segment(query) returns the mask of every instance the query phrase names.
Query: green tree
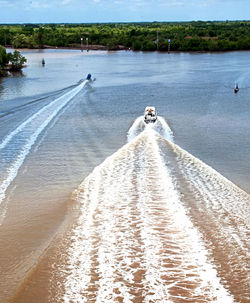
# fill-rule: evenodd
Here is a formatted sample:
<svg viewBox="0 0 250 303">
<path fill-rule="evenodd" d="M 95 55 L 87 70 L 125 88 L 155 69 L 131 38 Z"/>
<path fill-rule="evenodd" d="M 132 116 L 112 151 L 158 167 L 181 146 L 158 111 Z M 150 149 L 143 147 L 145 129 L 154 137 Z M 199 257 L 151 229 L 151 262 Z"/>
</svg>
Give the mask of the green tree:
<svg viewBox="0 0 250 303">
<path fill-rule="evenodd" d="M 132 49 L 135 51 L 141 50 L 141 42 L 137 40 L 133 41 L 132 45 Z"/>
<path fill-rule="evenodd" d="M 39 48 L 43 48 L 44 46 L 44 27 L 39 27 L 38 29 L 36 28 L 35 27 L 33 37 L 35 44 L 37 44 Z"/>
<path fill-rule="evenodd" d="M 157 48 L 155 43 L 152 41 L 144 41 L 142 45 L 141 50 L 146 51 L 153 51 L 157 49 L 155 48 Z"/>
<path fill-rule="evenodd" d="M 16 34 L 12 40 L 12 45 L 16 48 L 26 48 L 30 47 L 29 38 L 30 37 L 28 37 L 24 34 Z"/>
<path fill-rule="evenodd" d="M 0 75 L 2 75 L 2 72 L 4 67 L 8 62 L 8 56 L 6 50 L 3 46 L 0 46 Z"/>
<path fill-rule="evenodd" d="M 0 66 L 3 66 L 7 64 L 8 62 L 8 56 L 6 50 L 3 46 L 0 45 Z"/>
<path fill-rule="evenodd" d="M 24 63 L 28 61 L 27 60 L 19 51 L 15 50 L 13 54 L 11 53 L 8 54 L 8 58 L 11 65 L 10 69 L 13 71 L 20 71 L 23 67 Z"/>
</svg>

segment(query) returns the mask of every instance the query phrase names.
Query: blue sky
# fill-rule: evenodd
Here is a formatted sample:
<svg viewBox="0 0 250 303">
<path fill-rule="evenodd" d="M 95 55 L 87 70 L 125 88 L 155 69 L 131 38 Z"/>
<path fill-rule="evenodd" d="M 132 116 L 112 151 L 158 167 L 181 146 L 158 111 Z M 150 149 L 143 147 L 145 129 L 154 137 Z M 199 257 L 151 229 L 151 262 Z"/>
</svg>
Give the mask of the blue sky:
<svg viewBox="0 0 250 303">
<path fill-rule="evenodd" d="M 0 23 L 63 23 L 110 22 L 159 21 L 179 21 L 202 20 L 250 20 L 250 0 L 42 0 L 0 0 Z"/>
</svg>

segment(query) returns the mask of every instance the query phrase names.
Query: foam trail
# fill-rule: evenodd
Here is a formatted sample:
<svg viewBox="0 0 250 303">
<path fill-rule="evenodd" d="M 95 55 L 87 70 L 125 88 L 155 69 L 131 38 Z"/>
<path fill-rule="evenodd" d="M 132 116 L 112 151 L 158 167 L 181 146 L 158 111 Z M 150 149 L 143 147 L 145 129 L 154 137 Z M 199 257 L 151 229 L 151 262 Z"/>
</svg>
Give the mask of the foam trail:
<svg viewBox="0 0 250 303">
<path fill-rule="evenodd" d="M 246 72 L 244 73 L 235 80 L 235 84 L 238 83 L 240 89 L 245 88 L 250 88 L 250 72 Z"/>
<path fill-rule="evenodd" d="M 134 122 L 130 128 L 128 132 L 127 137 L 128 142 L 129 142 L 139 135 L 145 128 L 145 124 L 143 120 L 144 118 L 145 117 L 141 116 L 137 118 Z"/>
<path fill-rule="evenodd" d="M 238 187 L 215 170 L 176 145 L 172 145 L 174 150 L 178 156 L 178 164 L 185 177 L 189 182 L 190 188 L 198 197 L 202 196 L 202 200 L 208 210 L 212 211 L 220 209 L 227 217 L 227 221 L 232 216 L 237 223 L 229 226 L 232 227 L 239 228 L 236 233 L 237 234 L 242 233 L 241 239 L 245 241 L 245 246 L 243 242 L 238 244 L 246 249 L 248 241 L 247 236 L 248 233 L 247 228 L 250 223 L 249 214 L 250 210 L 249 205 L 249 196 Z M 227 234 L 232 236 L 232 229 Z M 222 233 L 226 233 L 225 229 Z"/>
<path fill-rule="evenodd" d="M 206 248 L 202 240 L 202 236 L 192 223 L 180 198 L 166 160 L 162 155 L 161 145 L 168 142 L 152 129 L 147 128 L 140 135 L 107 159 L 90 174 L 80 186 L 77 199 L 81 205 L 81 212 L 73 232 L 72 240 L 68 251 L 67 268 L 62 267 L 62 274 L 64 283 L 61 296 L 58 297 L 58 302 L 104 302 L 159 302 L 234 302 L 233 296 L 224 288 L 219 278 L 210 253 Z"/>
<path fill-rule="evenodd" d="M 174 142 L 174 138 L 173 133 L 171 129 L 167 123 L 164 118 L 159 116 L 158 118 L 154 129 L 163 137 L 169 141 Z"/>
<path fill-rule="evenodd" d="M 0 145 L 0 165 L 1 169 L 0 188 L 0 205 L 3 200 L 5 196 L 6 191 L 11 183 L 17 175 L 19 170 L 41 132 L 42 132 L 63 107 L 65 107 L 70 101 L 75 96 L 80 92 L 87 82 L 87 80 L 62 96 L 56 99 L 52 102 L 41 109 L 30 117 L 9 134 L 5 138 Z"/>
<path fill-rule="evenodd" d="M 189 190 L 193 195 L 192 206 L 188 202 L 187 206 L 190 210 L 190 214 L 195 220 L 205 234 L 209 234 L 209 241 L 213 243 L 214 255 L 217 257 L 221 267 L 220 270 L 225 279 L 229 281 L 236 295 L 240 301 L 248 300 L 250 287 L 249 280 L 249 229 L 250 221 L 249 217 L 250 209 L 250 199 L 248 194 L 243 191 L 230 181 L 213 169 L 204 163 L 176 145 L 172 144 L 172 147 L 177 157 L 177 163 L 183 176 L 187 183 Z M 223 258 L 219 257 L 223 253 Z"/>
<path fill-rule="evenodd" d="M 135 138 L 137 136 L 143 131 L 146 129 L 152 129 L 159 133 L 161 136 L 168 140 L 172 142 L 174 142 L 173 132 L 172 131 L 167 123 L 163 117 L 158 116 L 156 122 L 154 123 L 147 123 L 149 124 L 144 123 L 144 118 L 145 117 L 141 116 L 135 120 L 133 124 L 130 128 L 127 135 L 127 141 L 129 142 Z"/>
<path fill-rule="evenodd" d="M 0 144 L 0 149 L 4 148 L 15 135 L 22 131 L 25 127 L 27 125 L 31 122 L 37 117 L 44 112 L 50 108 L 54 106 L 54 104 L 61 100 L 63 101 L 65 99 L 69 98 L 69 100 L 75 95 L 85 86 L 88 81 L 86 79 L 85 81 L 72 90 L 60 97 L 56 99 L 52 102 L 45 106 L 22 123 L 14 130 L 4 138 Z"/>
</svg>

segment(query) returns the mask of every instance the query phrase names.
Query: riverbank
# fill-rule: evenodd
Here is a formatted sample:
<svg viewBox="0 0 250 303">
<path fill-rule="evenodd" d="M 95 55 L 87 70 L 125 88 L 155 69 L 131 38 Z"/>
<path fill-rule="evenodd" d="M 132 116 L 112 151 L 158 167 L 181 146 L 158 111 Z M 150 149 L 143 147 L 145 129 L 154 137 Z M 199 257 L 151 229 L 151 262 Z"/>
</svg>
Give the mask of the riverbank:
<svg viewBox="0 0 250 303">
<path fill-rule="evenodd" d="M 249 21 L 236 21 L 232 22 L 191 22 L 149 23 L 85 24 L 29 24 L 0 26 L 0 44 L 11 45 L 17 48 L 60 47 L 67 47 L 80 49 L 109 50 L 131 49 L 137 51 L 168 51 L 169 47 L 173 51 L 220 51 L 243 50 L 250 50 L 250 38 Z"/>
<path fill-rule="evenodd" d="M 126 47 L 122 45 L 119 45 L 115 47 L 108 47 L 104 45 L 85 45 L 81 46 L 80 44 L 71 44 L 68 46 L 59 46 L 61 47 L 46 45 L 45 44 L 44 49 L 61 49 L 84 50 L 88 51 L 89 50 L 96 50 L 107 51 L 112 50 L 116 51 L 123 50 L 132 50 L 128 47 Z"/>
<path fill-rule="evenodd" d="M 49 45 L 45 45 L 42 47 L 36 47 L 28 48 L 29 47 L 22 48 L 17 47 L 19 48 L 17 49 L 26 49 L 30 50 L 35 49 L 52 49 L 79 50 L 89 51 L 90 50 L 110 51 L 110 50 L 114 51 L 125 50 L 132 50 L 130 49 L 132 48 L 121 45 L 119 45 L 115 47 L 108 47 L 104 45 L 99 45 L 93 44 L 95 45 L 90 45 L 86 46 L 86 45 L 81 46 L 81 44 L 71 44 L 68 46 L 59 46 Z M 5 47 L 9 49 L 16 49 L 14 46 L 10 45 L 6 45 Z"/>
<path fill-rule="evenodd" d="M 89 45 L 88 48 L 85 44 L 82 48 L 81 46 L 77 44 L 72 44 L 74 45 L 66 46 L 54 46 L 46 45 L 41 48 L 16 48 L 21 51 L 24 50 L 64 50 L 95 51 L 123 51 L 140 52 L 140 50 L 134 50 L 129 47 L 126 47 L 122 45 L 118 46 L 120 47 L 109 48 L 103 45 Z M 171 48 L 168 52 L 168 50 L 161 51 L 163 50 L 142 51 L 142 52 L 151 53 L 155 52 L 164 53 L 177 53 L 175 54 L 182 53 L 194 53 L 198 54 L 215 53 L 213 54 L 220 53 L 241 52 L 247 52 L 250 50 L 226 50 L 206 51 L 202 50 L 192 51 L 185 51 L 171 50 Z M 12 50 L 17 49 L 12 46 L 9 45 L 5 47 Z"/>
</svg>

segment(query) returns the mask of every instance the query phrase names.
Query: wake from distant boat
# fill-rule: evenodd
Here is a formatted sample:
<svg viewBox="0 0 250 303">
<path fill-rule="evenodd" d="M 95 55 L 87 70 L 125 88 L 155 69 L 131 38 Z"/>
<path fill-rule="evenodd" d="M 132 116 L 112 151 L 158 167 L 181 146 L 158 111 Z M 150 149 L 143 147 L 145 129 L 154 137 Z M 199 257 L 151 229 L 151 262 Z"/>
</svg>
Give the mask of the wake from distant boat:
<svg viewBox="0 0 250 303">
<path fill-rule="evenodd" d="M 9 133 L 0 143 L 0 166 L 1 170 L 0 183 L 0 205 L 5 198 L 6 192 L 10 185 L 17 175 L 19 170 L 29 153 L 34 144 L 39 136 L 49 124 L 58 114 L 64 107 L 68 105 L 73 98 L 81 91 L 88 81 L 86 80 L 81 83 L 69 91 L 41 108 Z"/>
</svg>

